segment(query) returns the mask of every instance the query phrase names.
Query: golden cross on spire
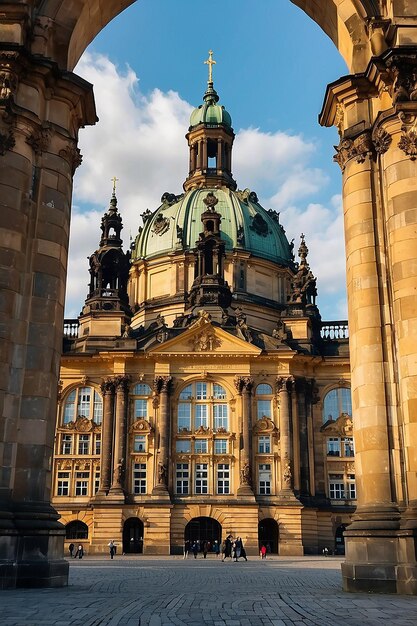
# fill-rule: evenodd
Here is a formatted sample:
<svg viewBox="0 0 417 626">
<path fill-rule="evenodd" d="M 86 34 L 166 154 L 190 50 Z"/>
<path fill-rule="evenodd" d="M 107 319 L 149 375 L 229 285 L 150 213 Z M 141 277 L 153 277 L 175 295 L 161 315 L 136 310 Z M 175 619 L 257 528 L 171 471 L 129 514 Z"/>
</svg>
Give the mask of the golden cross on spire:
<svg viewBox="0 0 417 626">
<path fill-rule="evenodd" d="M 113 183 L 113 194 L 115 194 L 116 190 L 116 182 L 117 182 L 120 180 L 114 176 L 111 180 Z"/>
<path fill-rule="evenodd" d="M 209 74 L 208 83 L 212 83 L 213 81 L 213 76 L 212 71 L 213 67 L 212 66 L 217 63 L 216 62 L 212 57 L 213 55 L 213 51 L 211 50 L 209 50 L 209 59 L 203 62 L 209 66 Z"/>
</svg>

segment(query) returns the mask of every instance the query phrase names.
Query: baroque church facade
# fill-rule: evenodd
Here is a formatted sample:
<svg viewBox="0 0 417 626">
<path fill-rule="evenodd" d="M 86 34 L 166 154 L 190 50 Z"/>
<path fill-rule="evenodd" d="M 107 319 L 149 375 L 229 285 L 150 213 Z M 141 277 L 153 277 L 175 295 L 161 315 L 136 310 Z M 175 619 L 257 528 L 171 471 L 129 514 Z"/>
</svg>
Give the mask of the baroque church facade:
<svg viewBox="0 0 417 626">
<path fill-rule="evenodd" d="M 220 103 L 210 74 L 202 105 L 192 111 L 188 133 L 189 169 L 182 194 L 163 193 L 160 208 L 142 214 L 143 225 L 128 252 L 122 251 L 122 222 L 114 189 L 109 208 L 102 217 L 100 246 L 89 258 L 90 288 L 79 318 L 65 322 L 53 469 L 53 504 L 67 530 L 67 543 L 78 541 L 88 553 L 103 553 L 113 538 L 125 553 L 180 554 L 185 539 L 219 541 L 229 533 L 242 536 L 248 554 L 258 554 L 262 543 L 280 555 L 315 554 L 324 548 L 343 552 L 343 532 L 356 505 L 355 464 L 352 430 L 348 334 L 346 322 L 323 322 L 316 304 L 316 280 L 308 260 L 308 248 L 303 234 L 296 255 L 276 212 L 262 208 L 254 191 L 238 189 L 232 174 L 233 131 L 231 117 Z"/>
</svg>

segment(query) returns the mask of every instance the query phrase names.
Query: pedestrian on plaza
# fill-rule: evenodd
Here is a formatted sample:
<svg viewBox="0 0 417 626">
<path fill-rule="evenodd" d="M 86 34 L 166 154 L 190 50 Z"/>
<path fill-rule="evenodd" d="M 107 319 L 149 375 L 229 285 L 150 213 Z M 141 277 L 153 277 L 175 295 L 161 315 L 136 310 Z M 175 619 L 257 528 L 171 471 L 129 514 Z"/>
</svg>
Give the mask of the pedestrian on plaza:
<svg viewBox="0 0 417 626">
<path fill-rule="evenodd" d="M 68 547 L 69 552 L 70 556 L 71 559 L 73 556 L 73 552 L 75 547 L 73 543 L 70 543 Z"/>
<path fill-rule="evenodd" d="M 328 557 L 329 551 L 327 547 L 325 547 L 322 552 L 324 553 L 322 554 L 326 557 Z"/>
<path fill-rule="evenodd" d="M 187 559 L 188 557 L 189 552 L 190 548 L 190 542 L 191 541 L 187 540 L 184 542 L 183 553 L 183 559 Z"/>
<path fill-rule="evenodd" d="M 222 545 L 222 556 L 223 554 L 222 562 L 224 562 L 225 558 L 232 558 L 232 546 L 231 535 L 230 535 L 228 536 L 227 536 Z"/>
<path fill-rule="evenodd" d="M 115 541 L 111 540 L 108 545 L 109 548 L 110 558 L 113 559 L 116 551 L 116 547 L 114 542 Z"/>
<path fill-rule="evenodd" d="M 202 546 L 203 558 L 206 559 L 208 550 L 208 543 L 205 539 L 202 543 Z"/>
<path fill-rule="evenodd" d="M 80 544 L 79 544 L 74 556 L 74 558 L 77 558 L 82 559 L 84 554 L 83 546 Z"/>
<path fill-rule="evenodd" d="M 243 543 L 243 542 L 240 538 L 241 545 L 241 549 L 240 556 L 244 558 L 246 562 L 248 560 L 247 557 L 245 549 Z"/>
<path fill-rule="evenodd" d="M 197 555 L 199 551 L 199 544 L 198 546 L 197 542 L 194 542 L 192 546 L 192 551 L 195 559 L 197 559 Z"/>
<path fill-rule="evenodd" d="M 237 536 L 235 541 L 234 544 L 234 559 L 236 563 L 239 559 L 241 555 L 242 542 L 239 536 Z"/>
<path fill-rule="evenodd" d="M 217 540 L 216 539 L 213 546 L 213 550 L 216 556 L 216 558 L 218 557 L 220 552 L 220 548 L 219 544 Z"/>
<path fill-rule="evenodd" d="M 260 555 L 262 559 L 266 559 L 267 549 L 265 545 L 263 544 L 261 547 L 260 551 Z"/>
</svg>

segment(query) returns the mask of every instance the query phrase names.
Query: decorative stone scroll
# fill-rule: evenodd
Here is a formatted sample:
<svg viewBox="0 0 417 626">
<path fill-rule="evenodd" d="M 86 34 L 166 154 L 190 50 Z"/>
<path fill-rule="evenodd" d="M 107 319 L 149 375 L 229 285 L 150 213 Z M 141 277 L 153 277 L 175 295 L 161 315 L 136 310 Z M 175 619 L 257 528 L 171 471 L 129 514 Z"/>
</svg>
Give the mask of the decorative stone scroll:
<svg viewBox="0 0 417 626">
<path fill-rule="evenodd" d="M 368 130 L 354 138 L 342 138 L 338 146 L 335 145 L 336 153 L 332 160 L 338 163 L 342 171 L 344 171 L 347 163 L 350 159 L 355 159 L 357 163 L 364 163 L 367 157 L 373 157 L 374 149 L 370 132 Z"/>
<path fill-rule="evenodd" d="M 375 150 L 378 155 L 384 154 L 389 148 L 392 142 L 392 137 L 385 129 L 381 127 L 377 127 L 372 134 L 372 139 Z"/>
<path fill-rule="evenodd" d="M 41 127 L 34 131 L 26 140 L 26 141 L 33 149 L 36 155 L 40 156 L 44 152 L 48 149 L 51 139 L 51 130 L 47 127 Z"/>
<path fill-rule="evenodd" d="M 402 111 L 399 114 L 399 118 L 402 123 L 401 129 L 403 134 L 397 146 L 414 162 L 417 158 L 417 114 L 409 114 Z"/>
<path fill-rule="evenodd" d="M 247 377 L 240 376 L 236 376 L 234 380 L 234 384 L 238 394 L 240 395 L 244 392 L 249 393 L 251 393 L 254 383 L 254 381 L 252 377 L 246 376 Z"/>
<path fill-rule="evenodd" d="M 59 155 L 62 158 L 67 161 L 70 166 L 73 175 L 78 167 L 81 165 L 83 158 L 79 149 L 76 145 L 74 141 L 70 143 L 68 143 L 66 147 L 60 150 Z"/>
</svg>

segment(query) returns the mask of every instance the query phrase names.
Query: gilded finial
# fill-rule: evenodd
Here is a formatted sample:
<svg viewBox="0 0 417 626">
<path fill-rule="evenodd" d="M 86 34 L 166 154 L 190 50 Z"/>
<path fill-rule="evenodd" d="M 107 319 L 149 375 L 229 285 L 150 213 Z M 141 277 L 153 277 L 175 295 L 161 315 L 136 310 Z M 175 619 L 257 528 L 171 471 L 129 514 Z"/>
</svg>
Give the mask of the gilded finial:
<svg viewBox="0 0 417 626">
<path fill-rule="evenodd" d="M 113 183 L 113 195 L 115 195 L 116 189 L 116 183 L 120 180 L 114 176 L 111 180 Z"/>
<path fill-rule="evenodd" d="M 209 66 L 209 73 L 208 82 L 209 84 L 213 82 L 213 72 L 212 74 L 213 65 L 216 64 L 216 61 L 212 59 L 213 53 L 212 49 L 211 51 L 210 49 L 208 53 L 209 55 L 209 59 L 203 62 Z"/>
</svg>

